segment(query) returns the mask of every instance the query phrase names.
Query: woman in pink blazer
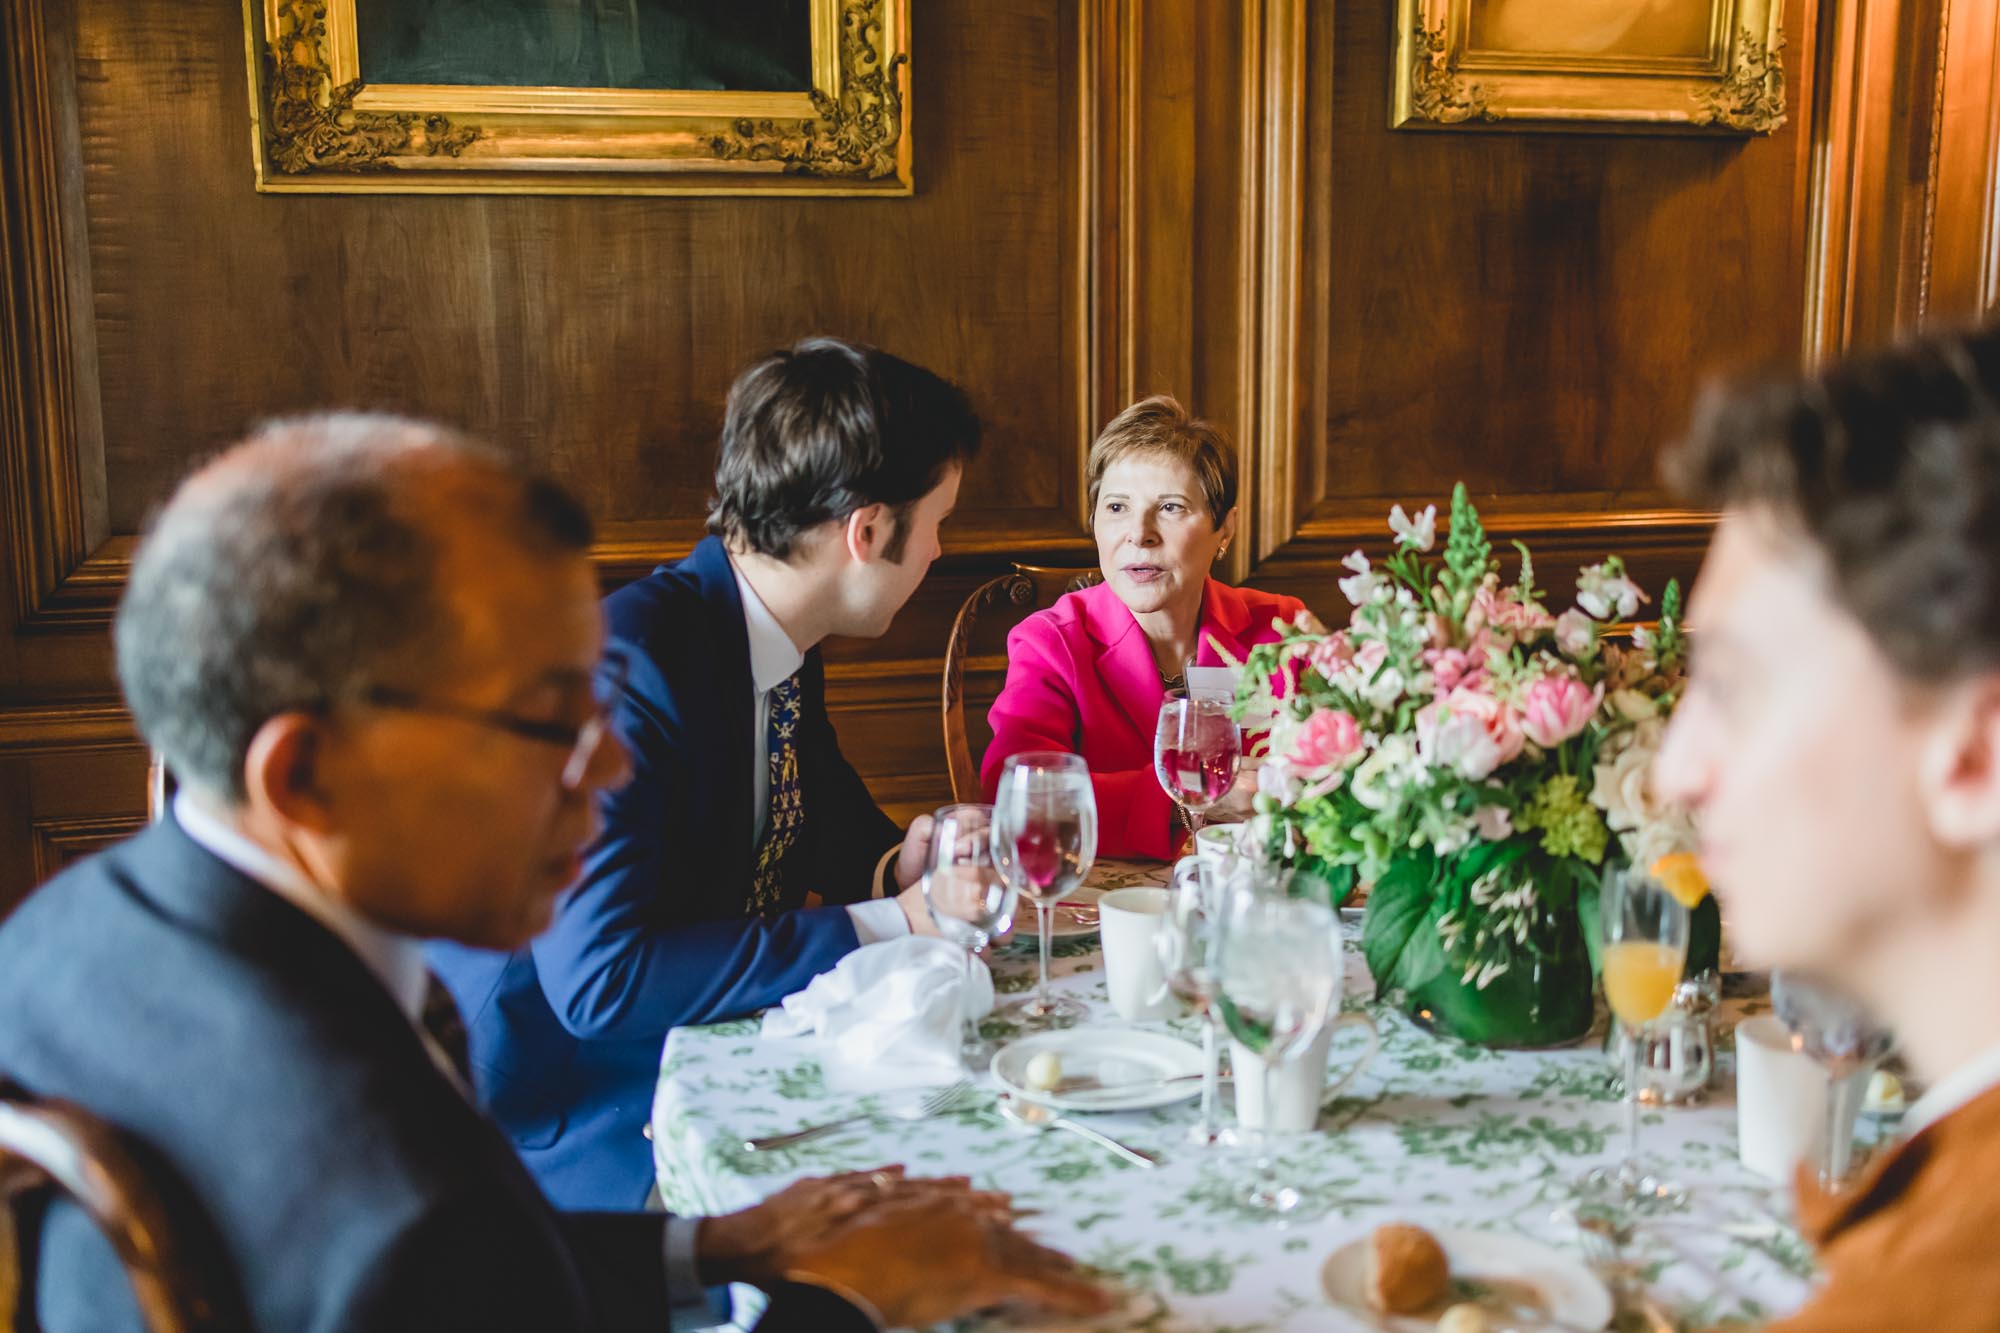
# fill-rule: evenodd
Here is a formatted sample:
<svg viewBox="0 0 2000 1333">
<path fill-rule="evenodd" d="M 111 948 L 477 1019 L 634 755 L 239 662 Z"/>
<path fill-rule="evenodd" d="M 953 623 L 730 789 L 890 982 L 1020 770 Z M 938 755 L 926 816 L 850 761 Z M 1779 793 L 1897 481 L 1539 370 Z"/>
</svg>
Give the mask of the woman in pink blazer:
<svg viewBox="0 0 2000 1333">
<path fill-rule="evenodd" d="M 1153 744 L 1158 713 L 1168 690 L 1183 685 L 1185 665 L 1220 666 L 1273 639 L 1304 606 L 1299 600 L 1225 585 L 1208 574 L 1237 533 L 1235 455 L 1210 423 L 1191 417 L 1172 397 L 1156 396 L 1130 406 L 1107 426 L 1092 447 L 1086 470 L 1103 583 L 1069 595 L 1025 620 L 1010 633 L 1008 679 L 988 714 L 994 736 L 981 765 L 986 799 L 992 800 L 1006 757 L 1035 749 L 1080 753 L 1092 769 L 1099 819 L 1099 854 L 1165 859 L 1174 855 L 1184 835 L 1174 806 L 1153 773 Z M 1244 817 L 1246 795 L 1239 790 L 1212 810 L 1210 818 Z"/>
</svg>

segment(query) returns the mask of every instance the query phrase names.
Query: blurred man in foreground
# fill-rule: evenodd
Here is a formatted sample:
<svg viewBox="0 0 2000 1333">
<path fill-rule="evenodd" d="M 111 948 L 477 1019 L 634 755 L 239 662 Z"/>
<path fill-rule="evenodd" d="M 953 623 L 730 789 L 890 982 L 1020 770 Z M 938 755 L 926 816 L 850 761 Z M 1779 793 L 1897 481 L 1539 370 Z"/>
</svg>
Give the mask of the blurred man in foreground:
<svg viewBox="0 0 2000 1333">
<path fill-rule="evenodd" d="M 763 1329 L 838 1330 L 934 1320 L 1008 1298 L 1090 1310 L 1102 1301 L 1060 1258 L 1013 1232 L 1005 1200 L 949 1181 L 906 1181 L 898 1168 L 801 1184 L 742 1214 L 696 1221 L 657 1214 L 558 1214 L 546 1204 L 500 1131 L 465 1099 L 448 999 L 426 972 L 419 940 L 516 949 L 542 929 L 594 831 L 594 798 L 629 769 L 597 694 L 603 632 L 585 514 L 565 494 L 493 453 L 416 422 L 336 415 L 277 424 L 204 469 L 179 489 L 141 548 L 116 626 L 119 675 L 140 728 L 182 783 L 170 819 L 45 885 L 0 931 L 0 1075 L 35 1095 L 75 1100 L 131 1134 L 172 1194 L 176 1227 L 212 1233 L 224 1270 L 208 1275 L 267 1329 L 664 1329 L 704 1314 L 703 1286 L 745 1280 L 773 1292 Z M 74 1209 L 56 1206 L 29 1233 L 29 1306 L 48 1330 L 139 1326 L 113 1252 Z"/>
<path fill-rule="evenodd" d="M 1694 669 L 1655 769 L 1661 795 L 1692 806 L 1702 830 L 1702 859 L 1722 901 L 1737 955 L 1760 965 L 1797 969 L 1847 990 L 1896 1031 L 1905 1055 L 1930 1090 L 1910 1111 L 1910 1139 L 1832 1197 L 1801 1177 L 1800 1223 L 1819 1249 L 1827 1280 L 1804 1310 L 1777 1327 L 1796 1333 L 1897 1329 L 1986 1330 L 2000 1322 L 2000 1271 L 1991 1256 L 2000 1226 L 2000 878 L 2000 337 L 1938 336 L 1853 360 L 1804 379 L 1751 386 L 1710 399 L 1675 463 L 1688 499 L 1724 512 L 1690 607 Z"/>
</svg>

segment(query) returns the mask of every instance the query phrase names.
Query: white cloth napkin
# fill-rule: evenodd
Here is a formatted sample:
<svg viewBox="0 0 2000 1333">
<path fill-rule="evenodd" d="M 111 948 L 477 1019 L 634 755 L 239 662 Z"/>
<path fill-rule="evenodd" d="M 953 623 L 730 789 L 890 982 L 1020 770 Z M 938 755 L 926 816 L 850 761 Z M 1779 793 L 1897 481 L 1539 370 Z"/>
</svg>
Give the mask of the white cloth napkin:
<svg viewBox="0 0 2000 1333">
<path fill-rule="evenodd" d="M 994 985 L 985 964 L 975 957 L 968 971 L 964 950 L 944 940 L 925 936 L 905 936 L 859 948 L 763 1016 L 762 1036 L 772 1039 L 810 1038 L 817 1044 L 830 1089 L 868 1091 L 950 1082 L 963 1074 L 959 1052 L 963 1018 L 961 993 L 970 978 L 972 1014 L 982 1017 L 994 1007 Z"/>
</svg>

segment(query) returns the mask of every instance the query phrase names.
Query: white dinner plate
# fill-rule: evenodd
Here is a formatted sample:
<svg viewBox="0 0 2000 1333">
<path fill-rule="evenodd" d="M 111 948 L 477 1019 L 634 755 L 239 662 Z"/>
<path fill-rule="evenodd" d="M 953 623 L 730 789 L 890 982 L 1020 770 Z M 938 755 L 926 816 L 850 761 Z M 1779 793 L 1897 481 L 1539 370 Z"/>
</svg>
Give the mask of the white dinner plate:
<svg viewBox="0 0 2000 1333">
<path fill-rule="evenodd" d="M 1084 886 L 1056 904 L 1051 921 L 1051 939 L 1063 939 L 1097 934 L 1099 927 L 1098 902 L 1103 890 Z M 1025 935 L 1032 943 L 1035 925 L 1033 904 L 1024 897 L 1021 901 L 1025 909 L 1025 916 L 1017 910 L 1017 937 Z"/>
<path fill-rule="evenodd" d="M 1602 1329 L 1615 1313 L 1611 1293 L 1580 1259 L 1527 1238 L 1503 1233 L 1467 1231 L 1433 1231 L 1448 1260 L 1456 1294 L 1423 1315 L 1385 1316 L 1374 1311 L 1367 1298 L 1373 1236 L 1364 1235 L 1332 1252 L 1320 1273 L 1324 1291 L 1331 1304 L 1369 1319 L 1375 1327 L 1400 1333 L 1431 1333 L 1442 1310 L 1455 1301 L 1476 1299 L 1482 1288 L 1496 1295 L 1488 1313 L 1504 1317 L 1511 1300 L 1517 1307 L 1539 1308 L 1553 1329 Z M 1537 1325 L 1507 1316 L 1507 1325 L 1532 1330 Z"/>
<path fill-rule="evenodd" d="M 1199 1095 L 1201 1079 L 1184 1077 L 1202 1073 L 1201 1048 L 1164 1033 L 1129 1027 L 1090 1027 L 1038 1033 L 1009 1042 L 994 1053 L 990 1072 L 1002 1088 L 1021 1097 L 1066 1110 L 1093 1112 L 1146 1109 L 1168 1105 Z M 1062 1077 L 1055 1090 L 1045 1092 L 1029 1088 L 1026 1077 L 1027 1065 L 1036 1055 L 1053 1051 L 1061 1061 Z"/>
</svg>

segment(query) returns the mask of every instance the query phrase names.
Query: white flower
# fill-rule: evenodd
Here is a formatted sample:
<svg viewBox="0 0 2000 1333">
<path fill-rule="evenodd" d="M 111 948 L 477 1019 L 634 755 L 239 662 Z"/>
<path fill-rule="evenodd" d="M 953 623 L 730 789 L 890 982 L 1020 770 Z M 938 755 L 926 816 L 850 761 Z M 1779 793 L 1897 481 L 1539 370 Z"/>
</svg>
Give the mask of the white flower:
<svg viewBox="0 0 2000 1333">
<path fill-rule="evenodd" d="M 1577 580 L 1578 604 L 1596 619 L 1628 619 L 1635 615 L 1641 603 L 1649 600 L 1636 583 L 1622 573 L 1614 574 L 1606 564 L 1600 563 L 1583 568 Z"/>
<path fill-rule="evenodd" d="M 1436 506 L 1428 505 L 1413 519 L 1407 515 L 1402 505 L 1398 504 L 1393 507 L 1389 516 L 1390 529 L 1402 547 L 1427 552 L 1434 547 L 1436 533 Z"/>
<path fill-rule="evenodd" d="M 1595 623 L 1589 615 L 1578 608 L 1571 608 L 1557 617 L 1554 629 L 1555 639 L 1560 651 L 1573 660 L 1585 661 L 1595 655 L 1597 648 L 1597 636 Z"/>
<path fill-rule="evenodd" d="M 1512 834 L 1511 812 L 1503 806 L 1484 806 L 1475 811 L 1472 817 L 1474 827 L 1481 840 L 1497 842 L 1505 839 Z"/>
<path fill-rule="evenodd" d="M 1629 832 L 1640 828 L 1661 814 L 1661 808 L 1652 795 L 1649 776 L 1656 749 L 1653 739 L 1635 730 L 1615 755 L 1601 759 L 1594 767 L 1590 801 L 1604 812 L 1608 826 L 1616 832 Z"/>
<path fill-rule="evenodd" d="M 1342 593 L 1352 605 L 1358 608 L 1365 606 L 1372 600 L 1376 590 L 1384 581 L 1372 571 L 1372 567 L 1365 553 L 1357 549 L 1342 561 L 1343 567 L 1353 571 L 1353 577 L 1339 580 L 1338 585 Z"/>
<path fill-rule="evenodd" d="M 1350 789 L 1356 800 L 1369 809 L 1379 811 L 1387 809 L 1396 804 L 1402 788 L 1408 785 L 1417 762 L 1415 743 L 1407 734 L 1388 735 L 1353 773 Z"/>
<path fill-rule="evenodd" d="M 1257 769 L 1257 785 L 1259 794 L 1271 796 L 1281 804 L 1289 805 L 1296 799 L 1301 781 L 1289 761 L 1279 756 L 1265 760 Z"/>
<path fill-rule="evenodd" d="M 1692 851 L 1698 843 L 1692 819 L 1679 808 L 1666 808 L 1636 830 L 1621 835 L 1621 839 L 1634 865 L 1649 866 L 1660 857 L 1673 853 Z"/>
</svg>

